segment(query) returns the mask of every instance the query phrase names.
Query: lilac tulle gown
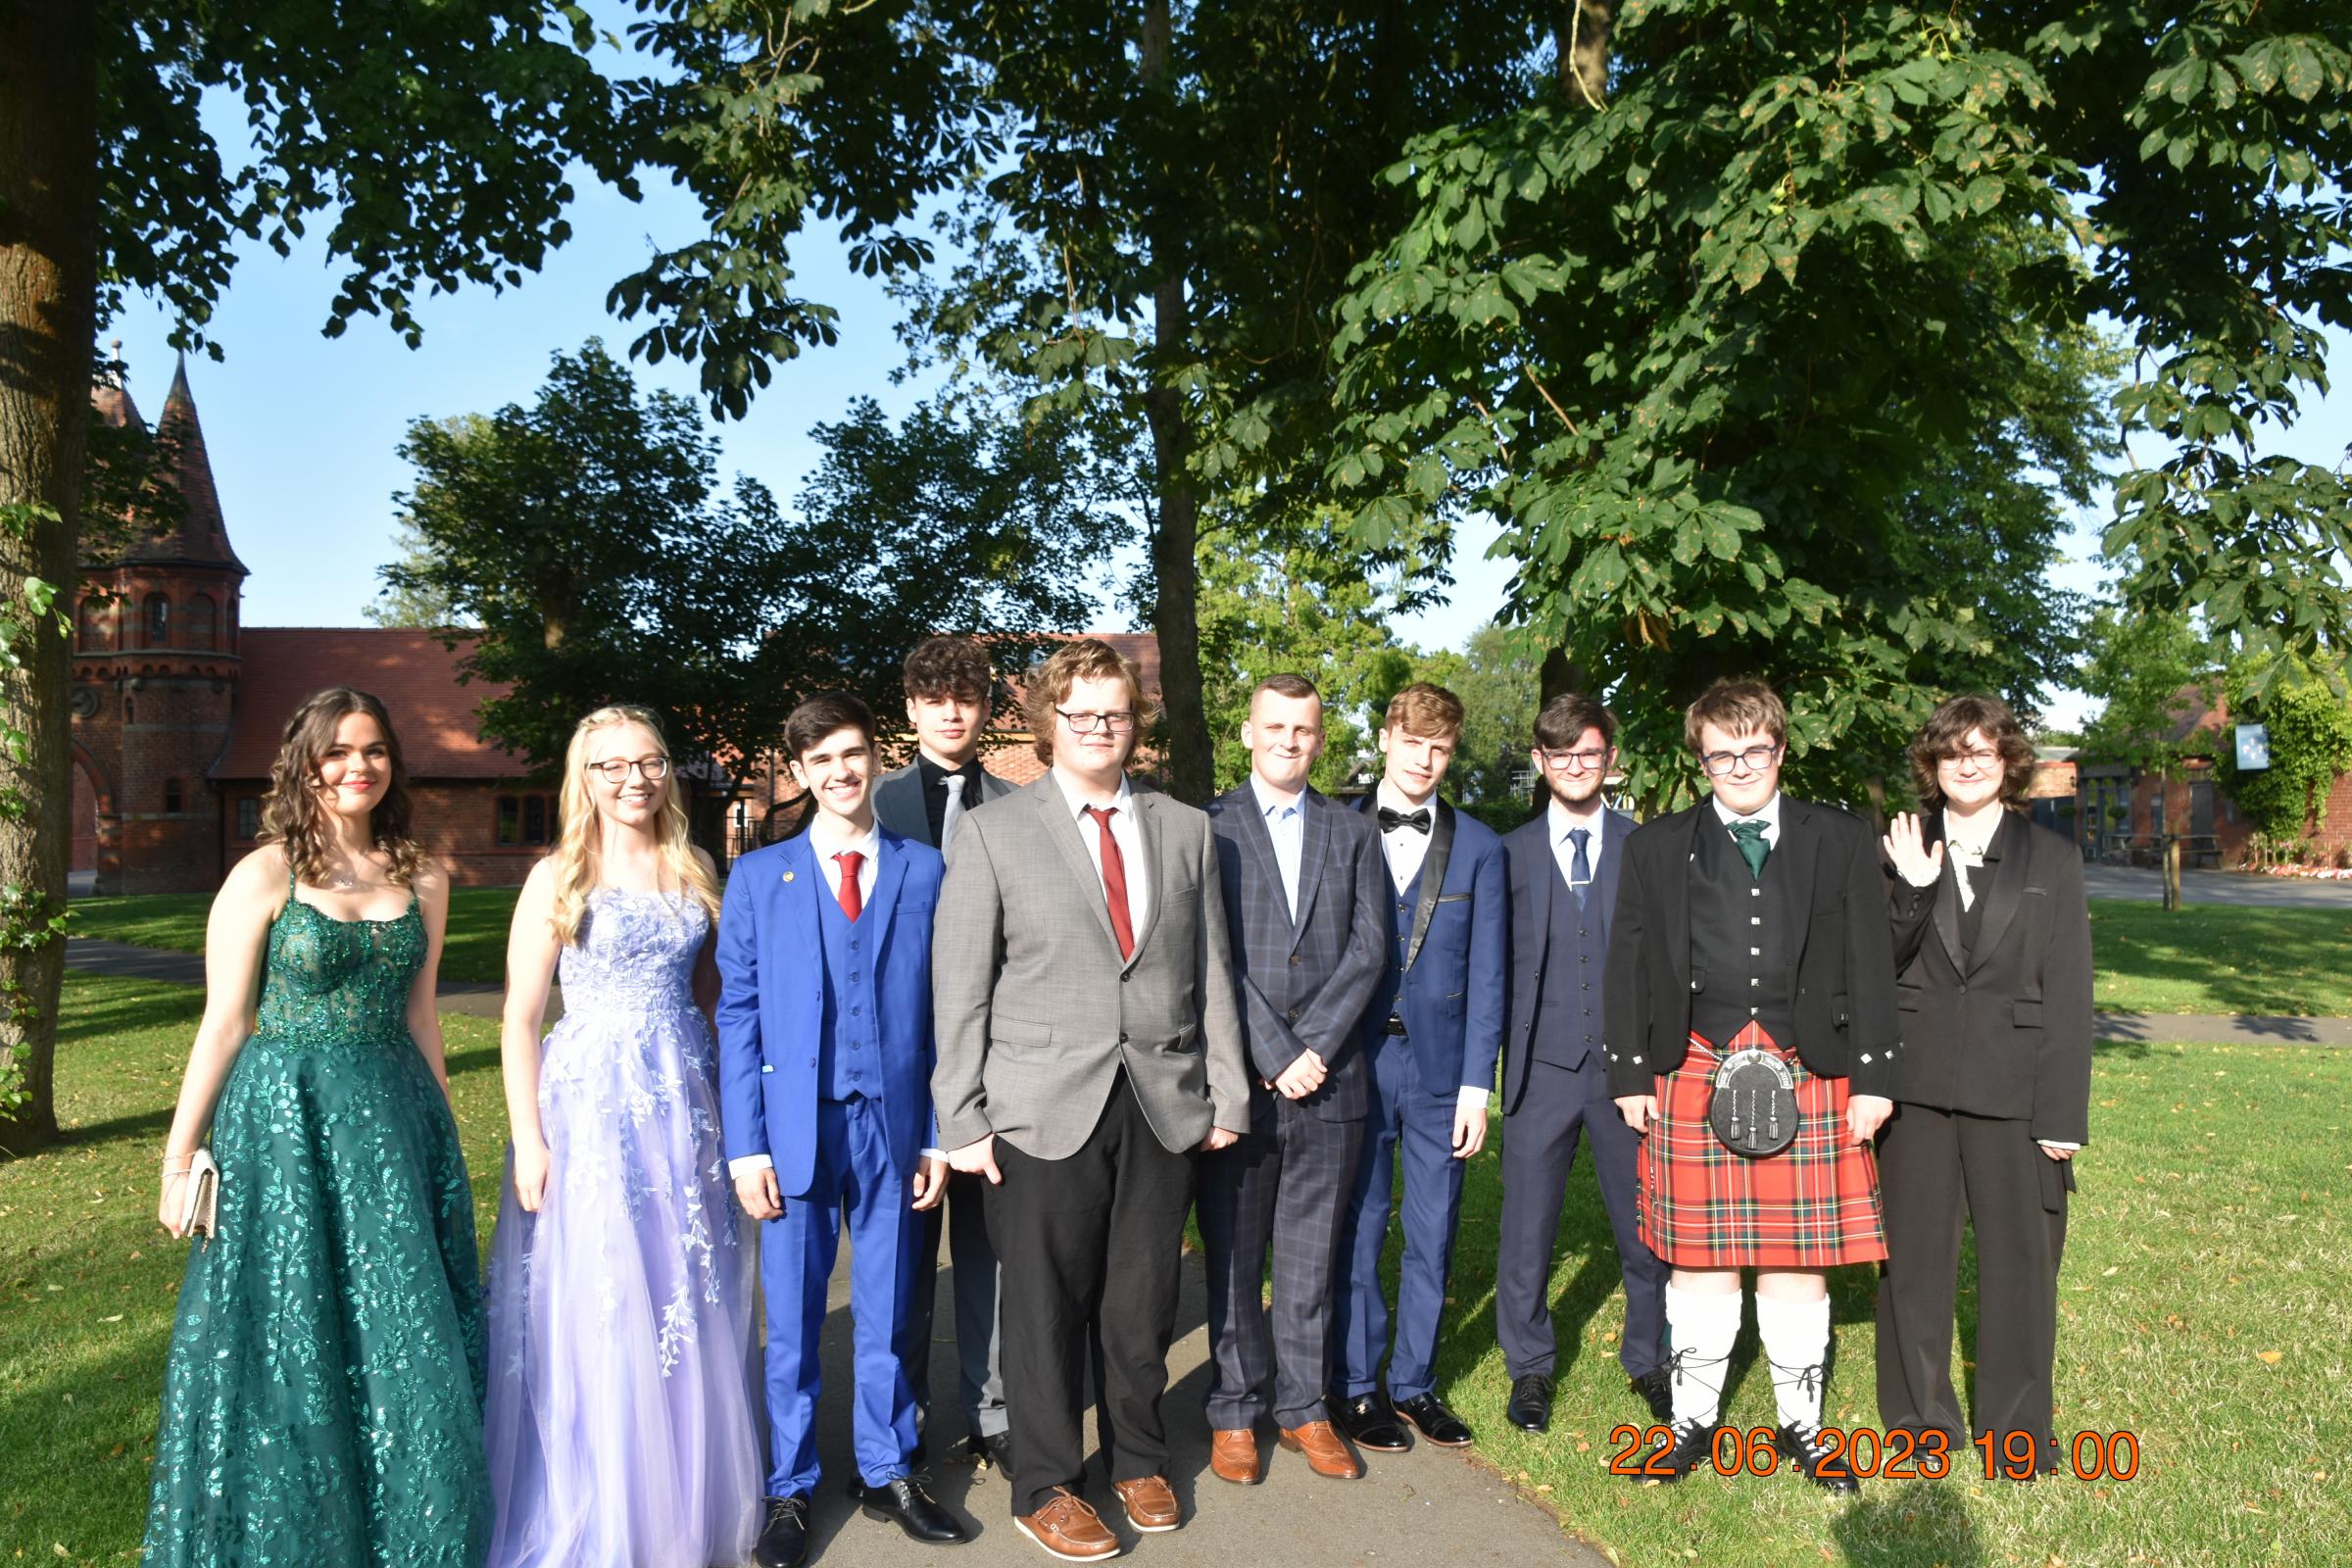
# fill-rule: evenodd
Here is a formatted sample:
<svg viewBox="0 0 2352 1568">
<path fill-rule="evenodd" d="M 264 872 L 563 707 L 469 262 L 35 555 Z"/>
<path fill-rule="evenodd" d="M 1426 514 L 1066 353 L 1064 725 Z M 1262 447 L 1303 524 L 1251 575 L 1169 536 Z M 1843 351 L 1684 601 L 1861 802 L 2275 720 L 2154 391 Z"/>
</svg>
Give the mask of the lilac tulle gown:
<svg viewBox="0 0 2352 1568">
<path fill-rule="evenodd" d="M 538 1100 L 552 1169 L 540 1212 L 522 1211 L 514 1195 L 511 1154 L 489 1275 L 489 1375 L 485 1441 L 496 1510 L 490 1568 L 729 1568 L 748 1559 L 757 1529 L 760 1475 L 747 1378 L 751 1258 L 725 1173 L 716 1107 L 714 1043 L 690 990 L 708 917 L 693 899 L 603 889 L 593 893 L 576 941 L 559 956 L 564 1014 L 545 1042 Z"/>
</svg>

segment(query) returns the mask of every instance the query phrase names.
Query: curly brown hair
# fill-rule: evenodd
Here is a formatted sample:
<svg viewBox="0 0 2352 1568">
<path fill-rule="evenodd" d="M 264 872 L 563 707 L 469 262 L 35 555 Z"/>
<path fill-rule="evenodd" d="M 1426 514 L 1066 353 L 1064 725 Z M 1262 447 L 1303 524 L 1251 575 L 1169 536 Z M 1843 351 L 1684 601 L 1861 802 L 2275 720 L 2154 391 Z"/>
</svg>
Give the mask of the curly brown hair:
<svg viewBox="0 0 2352 1568">
<path fill-rule="evenodd" d="M 1128 690 L 1135 735 L 1140 739 L 1156 715 L 1144 690 L 1139 666 L 1107 643 L 1096 638 L 1078 637 L 1060 645 L 1039 664 L 1027 680 L 1024 706 L 1035 754 L 1041 762 L 1052 764 L 1056 710 L 1078 679 L 1123 681 Z"/>
<path fill-rule="evenodd" d="M 1999 699 L 1985 695 L 1966 695 L 1947 699 L 1936 708 L 1907 750 L 1914 785 L 1923 811 L 1939 810 L 1945 802 L 1936 772 L 1939 760 L 1957 754 L 1970 732 L 1980 732 L 2000 758 L 2003 773 L 1999 798 L 2010 809 L 2024 809 L 2035 768 L 2035 752 L 2015 712 Z"/>
<path fill-rule="evenodd" d="M 423 853 L 411 835 L 412 799 L 402 750 L 384 705 L 373 695 L 338 685 L 308 697 L 286 721 L 280 750 L 272 765 L 270 787 L 263 803 L 260 842 L 278 844 L 296 880 L 319 884 L 329 868 L 326 857 L 328 836 L 320 821 L 321 758 L 333 746 L 341 719 L 362 712 L 374 720 L 385 740 L 390 769 L 380 800 L 368 816 L 372 848 L 388 857 L 390 881 L 409 886 L 423 865 Z"/>
</svg>

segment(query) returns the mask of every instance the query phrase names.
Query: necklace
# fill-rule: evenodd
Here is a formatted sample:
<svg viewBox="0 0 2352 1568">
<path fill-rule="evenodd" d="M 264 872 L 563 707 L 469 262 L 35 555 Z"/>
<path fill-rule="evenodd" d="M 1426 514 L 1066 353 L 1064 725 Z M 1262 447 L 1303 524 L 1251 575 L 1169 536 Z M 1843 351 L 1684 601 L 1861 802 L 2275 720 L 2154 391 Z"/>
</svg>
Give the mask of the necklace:
<svg viewBox="0 0 2352 1568">
<path fill-rule="evenodd" d="M 381 884 L 363 879 L 346 868 L 339 868 L 327 876 L 322 886 L 331 891 L 346 892 L 372 891 Z"/>
</svg>

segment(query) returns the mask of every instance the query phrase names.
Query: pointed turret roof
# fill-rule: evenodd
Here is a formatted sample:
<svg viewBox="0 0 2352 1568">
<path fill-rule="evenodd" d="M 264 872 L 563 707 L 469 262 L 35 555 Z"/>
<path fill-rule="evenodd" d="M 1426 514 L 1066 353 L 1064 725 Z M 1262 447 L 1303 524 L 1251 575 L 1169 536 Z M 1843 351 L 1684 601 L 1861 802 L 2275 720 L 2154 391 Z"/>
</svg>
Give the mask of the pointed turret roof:
<svg viewBox="0 0 2352 1568">
<path fill-rule="evenodd" d="M 218 494 L 182 353 L 155 433 L 171 455 L 170 478 L 183 500 L 178 525 L 167 531 L 137 540 L 122 558 L 125 562 L 225 566 L 243 574 L 246 569 L 229 545 Z M 119 393 L 129 417 L 137 417 L 125 388 Z"/>
</svg>

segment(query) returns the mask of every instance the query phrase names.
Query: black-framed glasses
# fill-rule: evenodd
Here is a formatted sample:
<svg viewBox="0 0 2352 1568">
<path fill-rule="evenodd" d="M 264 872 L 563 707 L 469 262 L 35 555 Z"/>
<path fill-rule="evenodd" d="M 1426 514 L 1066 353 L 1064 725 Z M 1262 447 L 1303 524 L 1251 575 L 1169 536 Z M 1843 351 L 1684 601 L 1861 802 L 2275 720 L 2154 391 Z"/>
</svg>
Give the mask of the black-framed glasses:
<svg viewBox="0 0 2352 1568">
<path fill-rule="evenodd" d="M 1702 768 L 1709 777 L 1722 777 L 1742 764 L 1750 772 L 1761 771 L 1779 756 L 1783 748 L 1778 744 L 1751 746 L 1740 752 L 1725 751 L 1703 754 L 1699 759 Z"/>
<path fill-rule="evenodd" d="M 597 772 L 609 783 L 617 784 L 624 783 L 632 770 L 638 771 L 647 782 L 658 783 L 665 779 L 671 768 L 670 760 L 661 757 L 650 757 L 637 760 L 610 759 L 586 764 L 590 770 Z"/>
<path fill-rule="evenodd" d="M 1538 749 L 1546 765 L 1572 772 L 1595 771 L 1604 767 L 1610 755 L 1609 749 L 1567 750 Z"/>
<path fill-rule="evenodd" d="M 1102 712 L 1081 711 L 1077 712 L 1055 709 L 1056 712 L 1075 735 L 1088 735 L 1099 731 L 1113 735 L 1125 733 L 1133 727 L 1136 716 L 1130 711 L 1116 711 Z"/>
<path fill-rule="evenodd" d="M 1993 768 L 2000 760 L 1999 754 L 1991 749 L 1945 753 L 1938 760 L 1956 767 L 1967 766 L 1979 772 L 1984 772 Z"/>
</svg>

